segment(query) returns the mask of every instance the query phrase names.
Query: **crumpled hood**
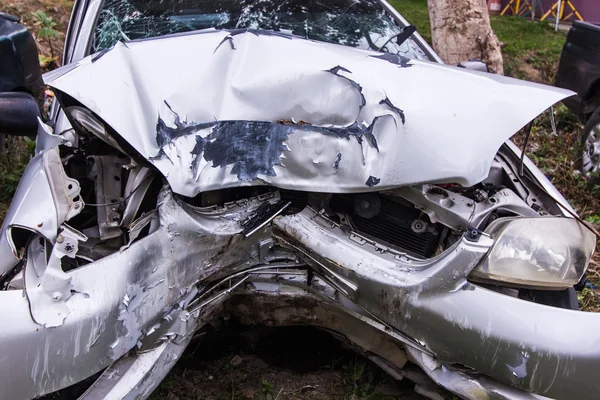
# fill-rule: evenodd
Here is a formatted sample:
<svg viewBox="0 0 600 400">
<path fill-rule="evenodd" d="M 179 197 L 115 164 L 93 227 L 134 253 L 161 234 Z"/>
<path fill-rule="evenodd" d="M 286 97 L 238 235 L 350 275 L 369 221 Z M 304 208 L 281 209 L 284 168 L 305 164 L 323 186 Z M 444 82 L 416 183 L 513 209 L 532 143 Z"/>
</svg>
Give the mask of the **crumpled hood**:
<svg viewBox="0 0 600 400">
<path fill-rule="evenodd" d="M 568 91 L 494 75 L 331 44 L 315 42 L 272 32 L 210 31 L 118 44 L 109 51 L 94 55 L 45 75 L 46 83 L 80 102 L 94 112 L 163 173 L 175 193 L 192 196 L 202 191 L 254 184 L 269 184 L 287 189 L 329 192 L 360 192 L 428 182 L 455 182 L 470 186 L 483 180 L 499 147 L 518 130 L 548 107 L 573 93 Z"/>
</svg>

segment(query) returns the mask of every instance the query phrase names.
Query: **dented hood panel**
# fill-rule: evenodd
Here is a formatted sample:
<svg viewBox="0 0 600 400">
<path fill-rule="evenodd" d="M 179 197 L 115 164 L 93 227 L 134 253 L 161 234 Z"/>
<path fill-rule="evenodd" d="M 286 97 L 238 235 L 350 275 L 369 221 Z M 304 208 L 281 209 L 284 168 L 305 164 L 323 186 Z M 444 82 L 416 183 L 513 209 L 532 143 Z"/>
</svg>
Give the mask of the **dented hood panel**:
<svg viewBox="0 0 600 400">
<path fill-rule="evenodd" d="M 94 55 L 46 75 L 46 83 L 80 102 L 94 112 L 163 173 L 176 193 L 192 197 L 202 191 L 253 184 L 269 184 L 288 189 L 331 192 L 360 192 L 428 182 L 456 182 L 469 186 L 483 180 L 499 147 L 518 130 L 549 106 L 572 94 L 568 91 L 489 74 L 471 72 L 463 69 L 336 45 L 314 42 L 277 33 L 246 31 L 205 31 L 192 34 L 119 44 L 107 52 Z"/>
</svg>

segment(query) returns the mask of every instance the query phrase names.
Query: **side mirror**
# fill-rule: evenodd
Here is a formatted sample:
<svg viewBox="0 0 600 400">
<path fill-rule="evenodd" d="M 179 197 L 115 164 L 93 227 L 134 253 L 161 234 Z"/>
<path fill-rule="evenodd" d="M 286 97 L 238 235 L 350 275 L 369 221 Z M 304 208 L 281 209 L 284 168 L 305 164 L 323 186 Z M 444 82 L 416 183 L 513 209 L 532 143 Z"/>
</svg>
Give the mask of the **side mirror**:
<svg viewBox="0 0 600 400">
<path fill-rule="evenodd" d="M 483 72 L 489 72 L 488 66 L 485 62 L 478 60 L 472 60 L 468 61 L 465 61 L 458 64 L 458 67 L 466 68 L 466 69 L 478 71 Z"/>
<path fill-rule="evenodd" d="M 38 123 L 38 117 L 41 117 L 39 106 L 33 96 L 27 93 L 21 92 L 0 92 L 0 134 L 18 136 L 29 136 L 34 137 L 37 135 Z"/>
</svg>

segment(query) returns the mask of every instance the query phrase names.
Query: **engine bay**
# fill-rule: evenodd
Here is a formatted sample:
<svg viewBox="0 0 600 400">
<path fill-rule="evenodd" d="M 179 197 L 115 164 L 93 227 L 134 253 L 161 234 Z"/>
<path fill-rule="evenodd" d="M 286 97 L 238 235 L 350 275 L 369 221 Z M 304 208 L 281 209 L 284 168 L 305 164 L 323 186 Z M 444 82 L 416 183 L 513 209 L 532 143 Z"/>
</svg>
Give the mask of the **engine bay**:
<svg viewBox="0 0 600 400">
<path fill-rule="evenodd" d="M 414 259 L 428 259 L 444 252 L 470 229 L 482 232 L 491 221 L 504 217 L 560 214 L 557 205 L 534 185 L 527 183 L 534 178 L 519 174 L 519 161 L 503 147 L 496 157 L 487 179 L 471 188 L 449 183 L 402 187 L 389 191 L 358 193 L 316 193 L 280 189 L 266 185 L 234 188 L 203 192 L 194 197 L 176 196 L 181 202 L 198 209 L 223 208 L 255 197 L 274 196 L 280 200 L 260 209 L 249 221 L 240 221 L 246 235 L 279 215 L 289 215 L 297 213 L 309 206 L 339 225 L 344 231 L 376 241 L 379 245 Z M 152 166 L 124 155 L 105 140 L 89 133 L 89 129 L 78 127 L 77 146 L 59 146 L 60 155 L 66 176 L 79 182 L 80 191 L 73 201 L 79 201 L 86 205 L 67 223 L 88 238 L 81 243 L 75 258 L 63 257 L 60 262 L 65 272 L 102 258 L 130 245 L 155 230 L 159 223 L 156 212 L 158 193 L 166 182 Z M 16 289 L 22 287 L 22 275 L 19 266 L 2 278 L 2 289 Z M 14 228 L 11 235 L 16 249 L 23 249 L 34 234 L 26 229 Z"/>
</svg>

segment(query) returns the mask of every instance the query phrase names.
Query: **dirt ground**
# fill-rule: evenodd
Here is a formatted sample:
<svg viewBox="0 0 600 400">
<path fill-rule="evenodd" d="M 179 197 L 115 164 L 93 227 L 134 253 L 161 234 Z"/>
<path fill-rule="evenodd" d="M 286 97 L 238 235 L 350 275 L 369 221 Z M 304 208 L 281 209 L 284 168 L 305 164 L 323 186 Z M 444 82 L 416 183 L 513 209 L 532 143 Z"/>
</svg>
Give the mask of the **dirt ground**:
<svg viewBox="0 0 600 400">
<path fill-rule="evenodd" d="M 277 328 L 254 328 L 235 326 L 209 332 L 193 341 L 184 355 L 151 398 L 155 400 L 162 399 L 175 400 L 264 399 L 298 399 L 317 400 L 368 399 L 389 400 L 396 399 L 417 400 L 425 398 L 414 392 L 412 383 L 408 381 L 396 381 L 368 360 L 346 349 L 328 333 L 314 328 L 291 327 Z"/>
<path fill-rule="evenodd" d="M 14 15 L 20 18 L 22 22 L 30 31 L 36 40 L 41 61 L 42 67 L 47 70 L 60 66 L 62 57 L 64 39 L 73 5 L 73 0 L 2 0 L 0 3 L 0 11 Z M 58 33 L 60 37 L 52 39 L 51 44 L 46 40 L 37 37 L 37 29 L 35 25 L 36 21 L 32 14 L 37 11 L 42 11 L 51 18 L 57 25 L 53 27 Z M 50 60 L 53 53 L 55 60 Z"/>
</svg>

